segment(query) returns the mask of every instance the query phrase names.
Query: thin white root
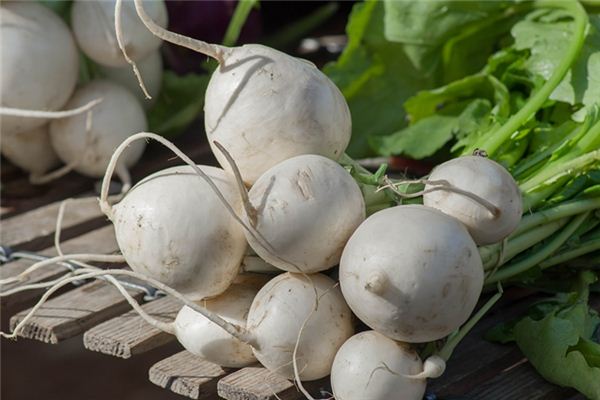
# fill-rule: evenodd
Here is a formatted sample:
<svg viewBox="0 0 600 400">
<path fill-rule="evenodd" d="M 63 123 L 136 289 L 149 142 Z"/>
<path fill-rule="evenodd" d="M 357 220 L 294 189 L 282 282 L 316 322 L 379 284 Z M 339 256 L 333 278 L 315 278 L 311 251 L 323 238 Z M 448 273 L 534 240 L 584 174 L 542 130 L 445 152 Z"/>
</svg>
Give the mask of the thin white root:
<svg viewBox="0 0 600 400">
<path fill-rule="evenodd" d="M 446 367 L 446 363 L 444 359 L 436 355 L 432 355 L 425 360 L 423 364 L 423 370 L 421 373 L 413 375 L 406 375 L 402 374 L 402 376 L 407 378 L 414 379 L 422 379 L 437 378 L 441 376 L 444 372 Z"/>
<path fill-rule="evenodd" d="M 119 263 L 125 262 L 123 255 L 111 255 L 91 254 L 85 253 L 83 254 L 76 254 L 57 256 L 41 261 L 35 263 L 19 274 L 15 276 L 0 280 L 0 285 L 5 285 L 24 280 L 28 275 L 37 270 L 56 263 L 74 260 L 102 262 Z"/>
<path fill-rule="evenodd" d="M 4 291 L 0 292 L 0 297 L 4 297 L 13 295 L 13 294 L 21 292 L 30 290 L 43 289 L 53 286 L 67 278 L 71 277 L 75 274 L 72 272 L 68 272 L 60 277 L 55 279 L 51 281 L 43 281 L 38 283 L 25 285 L 19 285 L 11 289 Z"/>
<path fill-rule="evenodd" d="M 143 79 L 135 61 L 132 60 L 127 53 L 126 48 L 123 42 L 123 34 L 122 29 L 121 18 L 122 0 L 117 0 L 115 3 L 115 30 L 117 42 L 120 49 L 126 61 L 132 66 L 134 74 L 138 81 L 138 83 L 147 100 L 152 99 L 152 97 L 149 93 L 143 81 Z"/>
<path fill-rule="evenodd" d="M 91 101 L 84 105 L 75 109 L 59 111 L 50 111 L 30 110 L 5 107 L 0 107 L 0 115 L 5 116 L 25 117 L 32 118 L 59 119 L 78 115 L 91 109 L 102 101 L 102 97 Z"/>
<path fill-rule="evenodd" d="M 216 59 L 221 65 L 224 63 L 226 54 L 228 50 L 226 47 L 214 44 L 210 44 L 206 42 L 190 38 L 167 30 L 161 27 L 153 21 L 143 8 L 142 0 L 134 0 L 136 11 L 141 20 L 151 33 L 165 41 L 184 47 Z"/>
<path fill-rule="evenodd" d="M 501 210 L 496 206 L 490 202 L 475 194 L 452 185 L 447 180 L 429 180 L 425 179 L 413 180 L 409 180 L 397 182 L 393 182 L 385 175 L 384 180 L 385 184 L 377 188 L 376 192 L 386 189 L 390 189 L 399 196 L 403 198 L 410 198 L 419 197 L 425 194 L 439 190 L 443 190 L 463 195 L 473 200 L 481 205 L 489 211 L 495 219 L 501 215 Z M 397 186 L 408 183 L 420 183 L 432 186 L 431 188 L 413 193 L 404 193 L 398 190 Z"/>
</svg>

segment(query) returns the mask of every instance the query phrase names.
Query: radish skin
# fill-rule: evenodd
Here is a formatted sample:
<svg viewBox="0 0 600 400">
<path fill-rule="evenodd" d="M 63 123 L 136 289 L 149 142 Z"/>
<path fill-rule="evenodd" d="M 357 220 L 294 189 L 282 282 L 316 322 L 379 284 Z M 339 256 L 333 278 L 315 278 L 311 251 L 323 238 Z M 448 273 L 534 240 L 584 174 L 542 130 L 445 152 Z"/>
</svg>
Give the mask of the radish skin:
<svg viewBox="0 0 600 400">
<path fill-rule="evenodd" d="M 208 185 L 188 166 L 180 166 L 163 170 L 149 176 L 134 186 L 121 201 L 112 207 L 112 220 L 120 250 L 133 270 L 167 284 L 195 301 L 219 295 L 225 291 L 236 277 L 246 249 L 246 243 L 242 228 L 231 216 Z M 220 168 L 199 166 L 214 182 L 235 210 L 241 212 L 241 200 L 231 176 Z"/>
<path fill-rule="evenodd" d="M 33 174 L 42 174 L 54 167 L 60 164 L 60 160 L 53 149 L 51 144 L 48 125 L 44 125 L 30 131 L 14 134 L 2 133 L 1 154 L 17 166 Z"/>
<path fill-rule="evenodd" d="M 62 161 L 66 164 L 74 164 L 74 169 L 78 172 L 91 177 L 101 177 L 104 173 L 114 150 L 124 139 L 136 132 L 146 129 L 147 125 L 145 114 L 141 106 L 137 100 L 130 92 L 118 85 L 105 80 L 97 80 L 89 83 L 76 91 L 67 104 L 66 108 L 75 108 L 98 98 L 104 99 L 92 111 L 92 123 L 90 131 L 86 129 L 87 116 L 83 114 L 52 121 L 50 125 L 50 135 L 53 147 Z M 137 162 L 141 156 L 145 147 L 145 142 L 137 142 L 129 147 L 121 161 L 121 165 L 128 168 Z"/>
<path fill-rule="evenodd" d="M 250 345 L 246 344 L 235 338 L 214 324 L 204 316 L 185 305 L 179 312 L 174 322 L 175 335 L 184 348 L 193 354 L 223 367 L 240 368 L 257 362 Z M 254 277 L 254 283 L 245 276 L 240 276 L 224 293 L 212 299 L 201 301 L 200 305 L 214 312 L 227 321 L 238 325 L 245 326 L 251 304 L 261 286 L 268 280 Z"/>
<path fill-rule="evenodd" d="M 246 234 L 247 241 L 257 254 L 269 263 L 285 271 L 312 273 L 328 269 L 338 264 L 345 244 L 354 231 L 365 219 L 365 204 L 359 187 L 347 171 L 337 163 L 325 157 L 316 155 L 300 155 L 284 161 L 265 172 L 257 181 L 248 193 L 254 216 L 245 215 L 246 218 L 276 251 L 276 256 L 262 246 L 252 235 Z"/>
<path fill-rule="evenodd" d="M 493 244 L 501 241 L 516 229 L 519 224 L 522 213 L 522 197 L 518 186 L 514 179 L 506 169 L 494 161 L 481 156 L 466 156 L 450 160 L 434 168 L 429 177 L 430 181 L 445 181 L 453 187 L 472 193 L 494 205 L 498 209 L 497 213 L 491 213 L 488 208 L 471 198 L 455 192 L 440 190 L 426 192 L 434 186 L 426 185 L 423 197 L 423 204 L 435 208 L 461 221 L 466 226 L 474 240 L 479 245 Z"/>
<path fill-rule="evenodd" d="M 301 335 L 297 352 L 297 360 L 300 379 L 308 381 L 323 378 L 329 374 L 336 352 L 346 339 L 353 335 L 353 327 L 351 313 L 335 282 L 323 274 L 316 274 L 305 276 L 288 272 L 277 276 L 267 283 L 259 292 L 252 303 L 246 328 L 256 339 L 256 344 L 253 348 L 256 358 L 268 369 L 288 379 L 294 379 L 293 358 L 294 350 L 299 333 L 304 321 L 309 318 Z M 314 311 L 315 299 L 315 289 L 319 297 L 318 306 Z"/>
<path fill-rule="evenodd" d="M 406 344 L 395 341 L 375 331 L 366 331 L 354 335 L 342 345 L 335 357 L 331 373 L 331 383 L 334 395 L 337 400 L 386 400 L 396 398 L 400 395 L 402 400 L 421 400 L 425 392 L 426 382 L 425 378 L 415 379 L 408 376 L 420 374 L 423 369 L 423 364 L 416 351 Z"/>
<path fill-rule="evenodd" d="M 265 46 L 253 44 L 230 48 L 199 41 L 165 30 L 154 22 L 152 16 L 148 15 L 141 0 L 135 0 L 136 11 L 148 29 L 159 38 L 191 49 L 216 59 L 220 65 L 212 75 L 205 95 L 205 126 L 208 138 L 219 163 L 226 169 L 230 168 L 225 157 L 214 149 L 214 141 L 221 143 L 236 161 L 245 182 L 251 185 L 268 169 L 286 159 L 302 154 L 318 154 L 336 160 L 342 155 L 350 140 L 351 130 L 351 120 L 349 108 L 341 92 L 316 66 L 305 60 L 298 59 Z"/>
<path fill-rule="evenodd" d="M 147 110 L 155 103 L 161 87 L 162 81 L 163 63 L 161 54 L 159 50 L 155 50 L 146 57 L 138 62 L 138 67 L 146 85 L 149 93 L 153 99 L 147 99 L 137 82 L 129 66 L 121 67 L 116 67 L 100 66 L 102 72 L 108 79 L 121 85 L 131 91 L 141 103 L 143 107 Z"/>
<path fill-rule="evenodd" d="M 113 67 L 122 67 L 128 65 L 119 48 L 115 34 L 115 20 L 114 11 L 116 2 L 112 0 L 76 0 L 72 6 L 71 17 L 73 32 L 79 46 L 84 53 L 98 64 Z M 159 48 L 162 41 L 149 33 L 137 16 L 132 1 L 124 1 L 121 14 L 124 40 L 128 55 L 133 59 L 138 61 L 143 59 Z M 163 0 L 144 0 L 144 6 L 155 21 L 161 26 L 166 26 L 168 21 L 166 6 Z"/>
<path fill-rule="evenodd" d="M 457 220 L 429 207 L 418 205 L 408 205 L 389 208 L 372 215 L 356 230 L 346 245 L 341 259 L 339 272 L 341 289 L 350 307 L 363 322 L 373 329 L 393 339 L 411 343 L 422 343 L 441 339 L 455 330 L 466 321 L 476 305 L 483 286 L 483 267 L 475 244 L 464 226 Z"/>
<path fill-rule="evenodd" d="M 36 2 L 3 2 L 0 6 L 0 35 L 3 44 L 0 48 L 0 58 L 2 62 L 0 77 L 0 106 L 10 108 L 53 111 L 61 109 L 74 91 L 77 80 L 79 63 L 77 50 L 72 36 L 67 26 L 58 16 L 46 7 Z M 41 118 L 23 118 L 15 116 L 3 116 L 0 120 L 0 129 L 3 135 L 12 135 L 23 132 L 28 132 L 48 122 Z"/>
</svg>

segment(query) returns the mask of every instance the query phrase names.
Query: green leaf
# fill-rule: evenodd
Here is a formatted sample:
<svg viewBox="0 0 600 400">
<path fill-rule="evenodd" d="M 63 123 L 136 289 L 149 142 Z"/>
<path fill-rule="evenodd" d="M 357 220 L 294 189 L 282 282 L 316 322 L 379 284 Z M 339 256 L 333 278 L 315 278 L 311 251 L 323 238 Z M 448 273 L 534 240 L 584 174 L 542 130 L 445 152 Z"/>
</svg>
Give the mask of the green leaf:
<svg viewBox="0 0 600 400">
<path fill-rule="evenodd" d="M 373 154 L 367 143 L 367 136 L 391 134 L 406 125 L 403 102 L 419 90 L 434 86 L 432 81 L 412 65 L 406 54 L 403 44 L 388 41 L 384 35 L 384 3 L 376 0 L 370 0 L 354 6 L 347 25 L 348 43 L 343 53 L 337 61 L 324 67 L 324 71 L 342 91 L 350 107 L 353 127 L 352 139 L 347 152 L 353 157 L 359 158 Z"/>
<path fill-rule="evenodd" d="M 163 80 L 160 94 L 158 100 L 148 113 L 150 130 L 166 137 L 173 137 L 183 132 L 202 110 L 204 105 L 204 97 L 207 85 L 210 78 L 208 74 L 204 75 L 190 74 L 183 76 L 179 76 L 170 71 L 165 71 L 163 75 Z"/>
<path fill-rule="evenodd" d="M 590 309 L 587 303 L 589 294 L 589 286 L 597 279 L 592 272 L 586 271 L 580 274 L 577 291 L 569 294 L 560 294 L 554 298 L 552 302 L 547 302 L 545 308 L 538 308 L 537 315 L 531 313 L 516 324 L 514 328 L 514 337 L 518 346 L 536 369 L 545 379 L 556 384 L 575 388 L 589 398 L 596 400 L 600 399 L 600 345 L 592 340 L 592 335 L 597 328 L 600 320 L 596 312 Z"/>
</svg>

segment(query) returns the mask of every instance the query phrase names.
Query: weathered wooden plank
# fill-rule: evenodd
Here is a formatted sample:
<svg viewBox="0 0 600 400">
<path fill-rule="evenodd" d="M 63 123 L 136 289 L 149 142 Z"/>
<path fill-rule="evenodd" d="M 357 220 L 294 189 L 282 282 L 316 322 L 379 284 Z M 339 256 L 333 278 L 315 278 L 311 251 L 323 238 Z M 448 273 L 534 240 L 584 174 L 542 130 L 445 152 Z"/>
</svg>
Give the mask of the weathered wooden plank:
<svg viewBox="0 0 600 400">
<path fill-rule="evenodd" d="M 149 380 L 156 385 L 193 399 L 214 399 L 217 391 L 217 380 L 221 377 L 227 374 L 228 371 L 217 365 L 206 361 L 186 351 L 182 351 L 155 364 L 149 369 Z"/>
<path fill-rule="evenodd" d="M 282 399 L 289 400 L 298 398 L 295 394 L 296 390 L 294 384 L 290 381 L 261 367 L 248 367 L 239 370 L 219 380 L 218 385 L 218 395 L 223 398 L 229 400 L 273 400 Z"/>
<path fill-rule="evenodd" d="M 21 249 L 38 250 L 47 246 L 52 242 L 59 208 L 62 201 L 58 201 L 2 221 L 1 237 L 0 241 L 2 245 Z M 62 224 L 64 237 L 73 236 L 82 232 L 72 232 L 69 236 L 69 230 L 78 225 L 96 220 L 87 230 L 108 223 L 100 210 L 96 196 L 90 192 L 89 196 L 72 200 L 67 206 Z"/>
<path fill-rule="evenodd" d="M 125 359 L 129 358 L 133 355 L 141 353 L 175 340 L 174 336 L 163 332 L 147 324 L 134 310 L 104 322 L 85 332 L 83 339 L 85 347 L 89 350 Z M 142 308 L 149 314 L 158 319 L 166 321 L 173 321 L 181 307 L 181 303 L 171 297 L 165 297 L 143 305 Z"/>
<path fill-rule="evenodd" d="M 114 229 L 111 225 L 93 231 L 61 243 L 61 247 L 64 253 L 91 252 L 103 254 L 109 254 L 118 250 L 118 246 L 115 238 Z M 29 277 L 27 281 L 28 284 L 55 279 L 68 271 L 62 266 L 58 265 L 52 265 L 33 272 Z M 8 308 L 13 308 L 19 305 L 27 302 L 41 294 L 43 289 L 20 292 L 2 298 L 2 306 Z M 3 279 L 12 276 L 16 276 L 27 268 L 32 265 L 32 261 L 24 260 L 17 260 L 0 266 L 0 277 Z M 40 251 L 41 255 L 53 256 L 57 254 L 55 247 L 50 247 Z M 5 285 L 2 290 L 8 290 L 17 285 Z"/>
<path fill-rule="evenodd" d="M 130 306 L 120 293 L 111 285 L 106 282 L 96 282 L 87 284 L 51 299 L 40 308 L 36 314 L 25 326 L 19 336 L 54 344 L 82 333 L 97 324 L 125 312 Z M 10 321 L 11 331 L 22 320 L 29 310 L 25 310 L 12 317 Z M 142 298 L 142 293 L 137 291 L 129 291 L 138 301 Z"/>
</svg>

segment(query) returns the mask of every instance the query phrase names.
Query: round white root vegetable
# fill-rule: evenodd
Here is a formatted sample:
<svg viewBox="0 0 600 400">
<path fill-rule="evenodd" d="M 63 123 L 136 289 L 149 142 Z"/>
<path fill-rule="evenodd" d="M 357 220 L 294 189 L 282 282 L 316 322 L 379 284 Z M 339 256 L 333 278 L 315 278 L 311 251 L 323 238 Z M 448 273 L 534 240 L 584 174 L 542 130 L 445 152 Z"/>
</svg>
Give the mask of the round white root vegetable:
<svg viewBox="0 0 600 400">
<path fill-rule="evenodd" d="M 76 0 L 73 5 L 71 13 L 71 18 L 74 35 L 80 47 L 85 54 L 98 64 L 115 67 L 126 66 L 127 62 L 122 54 L 117 42 L 115 31 L 115 0 Z M 121 13 L 124 43 L 128 55 L 135 60 L 142 60 L 161 45 L 161 40 L 152 35 L 144 26 L 137 16 L 132 1 L 124 1 Z M 144 0 L 144 5 L 150 15 L 161 26 L 166 26 L 168 17 L 166 7 L 163 0 Z"/>
<path fill-rule="evenodd" d="M 465 227 L 457 220 L 435 209 L 419 205 L 407 205 L 394 207 L 377 212 L 360 225 L 348 242 L 341 257 L 339 275 L 342 292 L 350 307 L 359 318 L 371 328 L 393 339 L 414 343 L 428 342 L 440 339 L 451 333 L 466 321 L 474 308 L 483 287 L 483 267 L 477 248 Z"/>
<path fill-rule="evenodd" d="M 423 371 L 423 364 L 419 356 L 409 345 L 394 341 L 375 331 L 365 331 L 353 336 L 344 343 L 338 351 L 335 357 L 331 372 L 331 383 L 335 399 L 340 400 L 387 400 L 397 398 L 404 400 L 422 400 L 426 387 L 426 378 L 416 379 L 410 376 L 417 375 Z"/>
<path fill-rule="evenodd" d="M 103 176 L 115 148 L 127 137 L 137 132 L 145 130 L 147 126 L 146 118 L 143 109 L 135 97 L 129 91 L 114 83 L 103 80 L 96 80 L 77 90 L 67 104 L 67 108 L 75 108 L 98 98 L 104 99 L 92 111 L 92 120 L 91 129 L 87 129 L 87 115 L 83 114 L 52 121 L 50 125 L 50 134 L 53 147 L 62 161 L 66 164 L 73 164 L 76 171 L 92 177 L 99 177 Z M 120 162 L 120 166 L 129 167 L 136 163 L 141 156 L 145 147 L 145 142 L 139 141 L 129 146 Z"/>
<path fill-rule="evenodd" d="M 246 232 L 246 237 L 250 245 L 259 256 L 271 264 L 286 271 L 312 273 L 325 270 L 338 264 L 343 249 L 348 239 L 365 218 L 365 204 L 359 187 L 347 171 L 334 161 L 322 156 L 314 155 L 300 155 L 284 161 L 271 168 L 260 177 L 248 193 L 252 208 L 244 215 L 275 251 L 276 255 L 266 249 L 251 235 Z"/>
<path fill-rule="evenodd" d="M 163 68 L 163 61 L 159 50 L 155 50 L 146 57 L 138 62 L 138 66 L 149 93 L 153 99 L 147 99 L 134 76 L 129 66 L 119 67 L 100 66 L 101 70 L 107 78 L 121 85 L 131 91 L 138 99 L 146 110 L 150 108 L 155 103 L 161 87 Z"/>
<path fill-rule="evenodd" d="M 242 228 L 232 217 L 207 183 L 187 165 L 165 169 L 149 176 L 135 185 L 119 203 L 113 206 L 111 219 L 115 227 L 117 241 L 124 256 L 133 270 L 158 280 L 174 288 L 195 301 L 221 294 L 229 287 L 237 274 L 246 249 L 246 243 Z M 205 166 L 199 166 L 212 179 L 234 209 L 241 212 L 241 199 L 231 176 L 222 169 Z"/>
<path fill-rule="evenodd" d="M 423 200 L 424 204 L 437 209 L 461 221 L 466 226 L 477 245 L 486 245 L 501 241 L 517 228 L 522 214 L 522 197 L 518 186 L 514 179 L 506 169 L 494 161 L 482 156 L 467 156 L 453 159 L 435 167 L 429 177 L 429 181 L 446 181 L 451 186 L 476 195 L 492 204 L 496 209 L 492 211 L 476 200 L 463 194 L 445 190 L 442 185 L 439 190 L 426 192 L 436 186 L 426 185 Z"/>
<path fill-rule="evenodd" d="M 162 39 L 191 49 L 215 58 L 220 64 L 211 77 L 205 96 L 205 125 L 208 138 L 218 161 L 226 169 L 230 169 L 226 160 L 214 147 L 213 140 L 221 143 L 234 158 L 246 183 L 252 184 L 268 169 L 286 159 L 302 154 L 318 154 L 333 159 L 339 159 L 349 143 L 351 132 L 351 119 L 348 105 L 338 88 L 314 65 L 307 61 L 295 58 L 271 48 L 254 44 L 231 48 L 206 43 L 169 32 L 158 26 L 144 10 L 141 0 L 135 0 L 136 10 L 150 31 Z"/>
<path fill-rule="evenodd" d="M 334 281 L 322 274 L 304 275 L 289 273 L 284 273 L 272 279 L 258 293 L 253 302 L 248 316 L 247 329 L 257 339 L 254 348 L 255 357 L 268 369 L 289 379 L 294 379 L 293 355 L 300 331 L 304 325 L 296 353 L 296 358 L 300 379 L 311 381 L 329 375 L 336 352 L 346 339 L 353 334 L 352 314 Z M 319 296 L 318 307 L 315 311 L 315 288 Z"/>
<path fill-rule="evenodd" d="M 17 133 L 2 133 L 1 153 L 14 164 L 23 169 L 33 174 L 42 174 L 61 163 L 51 145 L 47 124 L 29 131 Z"/>
<path fill-rule="evenodd" d="M 206 317 L 185 305 L 179 312 L 174 322 L 175 335 L 184 348 L 193 354 L 221 366 L 235 368 L 240 368 L 256 362 L 251 346 L 235 338 L 213 323 Z M 246 322 L 251 304 L 261 286 L 267 281 L 266 277 L 254 277 L 250 280 L 242 274 L 224 293 L 212 299 L 201 301 L 201 306 L 217 314 L 226 321 L 242 326 L 246 326 Z"/>
<path fill-rule="evenodd" d="M 72 94 L 78 78 L 78 55 L 74 40 L 67 26 L 58 16 L 46 7 L 36 2 L 24 1 L 26 2 L 2 2 L 0 9 L 0 35 L 2 42 L 0 49 L 0 58 L 2 62 L 0 88 L 0 106 L 5 107 L 34 110 L 60 110 Z M 30 131 L 45 124 L 46 119 L 30 118 L 23 118 L 15 116 L 3 116 L 0 120 L 0 128 L 3 136 Z"/>
</svg>

